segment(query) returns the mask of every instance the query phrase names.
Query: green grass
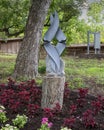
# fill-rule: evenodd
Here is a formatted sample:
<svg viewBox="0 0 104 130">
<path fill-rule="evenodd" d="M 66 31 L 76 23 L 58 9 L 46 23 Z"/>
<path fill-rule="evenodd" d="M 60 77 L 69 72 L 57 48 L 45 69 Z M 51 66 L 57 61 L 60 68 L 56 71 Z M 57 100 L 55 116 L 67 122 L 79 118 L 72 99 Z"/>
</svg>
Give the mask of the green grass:
<svg viewBox="0 0 104 130">
<path fill-rule="evenodd" d="M 69 83 L 72 88 L 85 87 L 87 86 L 87 82 L 86 84 L 85 80 L 95 79 L 96 84 L 97 83 L 104 84 L 104 59 L 99 60 L 95 59 L 81 59 L 73 57 L 64 56 L 63 58 L 65 62 L 65 71 L 66 81 L 69 82 Z M 0 82 L 6 82 L 9 76 L 11 76 L 13 72 L 15 63 L 16 55 L 0 55 Z M 40 75 L 37 78 L 37 83 L 41 84 L 42 83 L 42 79 L 45 74 L 46 67 L 45 66 L 45 59 L 41 59 L 39 62 L 39 66 L 38 70 Z"/>
<path fill-rule="evenodd" d="M 99 60 L 95 59 L 81 59 L 73 57 L 64 57 L 65 63 L 66 65 L 65 66 L 66 80 L 69 81 L 70 85 L 71 83 L 72 88 L 76 87 L 80 87 L 87 86 L 86 81 L 85 83 L 86 78 L 88 80 L 93 79 L 94 81 L 94 78 L 96 83 L 104 84 L 104 59 Z"/>
<path fill-rule="evenodd" d="M 90 59 L 81 59 L 69 58 L 69 61 L 67 59 L 65 60 L 69 62 L 67 62 L 66 63 L 66 68 L 71 67 L 69 68 L 74 67 L 71 69 L 75 69 L 72 71 L 76 71 L 78 74 L 83 75 L 88 75 L 86 76 L 95 74 L 95 76 L 99 75 L 97 74 L 103 72 L 104 75 L 104 60 Z M 71 63 L 72 61 L 73 63 L 74 64 Z"/>
<path fill-rule="evenodd" d="M 15 63 L 16 55 L 0 55 L 0 82 L 6 82 L 9 76 L 11 76 L 13 72 Z"/>
</svg>

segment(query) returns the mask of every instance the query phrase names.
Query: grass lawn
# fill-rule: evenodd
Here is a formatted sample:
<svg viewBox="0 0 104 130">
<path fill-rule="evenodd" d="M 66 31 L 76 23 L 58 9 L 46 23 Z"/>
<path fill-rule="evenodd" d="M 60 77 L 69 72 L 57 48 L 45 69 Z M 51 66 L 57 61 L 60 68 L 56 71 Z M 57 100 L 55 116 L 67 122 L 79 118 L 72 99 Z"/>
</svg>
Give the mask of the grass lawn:
<svg viewBox="0 0 104 130">
<path fill-rule="evenodd" d="M 3 54 L 5 55 L 1 54 L 3 55 L 0 54 L 0 82 L 6 82 L 9 76 L 11 76 L 13 72 L 15 63 L 16 55 L 12 54 L 14 55 L 9 55 Z"/>
<path fill-rule="evenodd" d="M 104 83 L 104 59 L 99 59 L 101 60 L 95 59 L 83 59 L 76 57 L 64 56 L 63 58 L 65 62 L 65 71 L 66 81 L 69 82 L 71 88 L 88 87 L 90 86 L 92 81 L 94 84 L 95 85 L 99 84 L 103 85 Z M 0 55 L 0 82 L 6 82 L 9 76 L 11 76 L 13 72 L 15 63 L 16 55 Z M 37 83 L 41 84 L 42 82 L 42 78 L 44 74 L 45 76 L 45 59 L 40 59 L 39 64 L 39 76 L 37 78 Z"/>
</svg>

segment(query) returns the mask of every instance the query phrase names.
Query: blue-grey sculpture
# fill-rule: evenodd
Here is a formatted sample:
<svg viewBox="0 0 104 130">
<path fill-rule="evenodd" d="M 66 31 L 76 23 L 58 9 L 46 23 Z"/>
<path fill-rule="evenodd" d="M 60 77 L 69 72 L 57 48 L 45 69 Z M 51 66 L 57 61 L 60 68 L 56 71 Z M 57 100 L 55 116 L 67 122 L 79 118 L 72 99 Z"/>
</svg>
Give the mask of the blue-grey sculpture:
<svg viewBox="0 0 104 130">
<path fill-rule="evenodd" d="M 46 62 L 46 71 L 48 75 L 62 75 L 66 74 L 64 72 L 64 63 L 61 57 L 60 57 L 62 53 L 66 46 L 66 38 L 64 34 L 60 28 L 59 27 L 59 20 L 57 12 L 55 10 L 54 15 L 53 13 L 50 17 L 50 26 L 47 32 L 45 33 L 43 41 L 44 41 L 44 46 L 47 53 Z M 54 37 L 58 40 L 58 42 L 56 46 L 52 45 L 51 42 Z"/>
</svg>

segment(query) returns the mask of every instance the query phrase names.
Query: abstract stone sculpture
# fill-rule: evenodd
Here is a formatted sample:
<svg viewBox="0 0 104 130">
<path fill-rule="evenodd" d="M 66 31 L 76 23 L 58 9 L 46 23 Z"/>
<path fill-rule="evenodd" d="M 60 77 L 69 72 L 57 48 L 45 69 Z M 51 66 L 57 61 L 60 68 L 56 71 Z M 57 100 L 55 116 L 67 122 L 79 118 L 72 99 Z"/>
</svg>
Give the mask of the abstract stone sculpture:
<svg viewBox="0 0 104 130">
<path fill-rule="evenodd" d="M 66 46 L 66 38 L 64 34 L 60 28 L 59 27 L 59 20 L 57 12 L 55 10 L 54 15 L 53 13 L 50 17 L 50 26 L 47 32 L 45 33 L 43 41 L 44 41 L 44 47 L 47 53 L 46 60 L 46 71 L 47 75 L 57 75 L 61 76 L 65 74 L 64 71 L 64 63 L 61 57 L 60 57 L 62 53 Z M 58 40 L 58 42 L 56 46 L 52 45 L 51 42 L 54 37 Z"/>
</svg>

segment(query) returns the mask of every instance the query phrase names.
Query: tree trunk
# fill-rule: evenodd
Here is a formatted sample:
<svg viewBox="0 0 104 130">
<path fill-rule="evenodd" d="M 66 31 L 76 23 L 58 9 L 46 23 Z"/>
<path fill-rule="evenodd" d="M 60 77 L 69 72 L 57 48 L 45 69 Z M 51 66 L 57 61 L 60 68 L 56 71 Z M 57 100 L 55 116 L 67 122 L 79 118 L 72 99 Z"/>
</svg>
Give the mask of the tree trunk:
<svg viewBox="0 0 104 130">
<path fill-rule="evenodd" d="M 42 108 L 51 108 L 51 109 L 55 107 L 57 103 L 59 104 L 62 109 L 63 101 L 64 88 L 65 80 L 65 76 L 46 76 L 46 78 L 45 76 L 43 80 L 42 91 L 42 99 L 41 104 Z"/>
<path fill-rule="evenodd" d="M 35 78 L 38 73 L 38 62 L 39 56 L 38 56 L 40 44 L 41 37 L 42 31 L 43 26 L 46 15 L 48 11 L 49 5 L 50 7 L 51 0 L 32 0 L 32 5 L 29 12 L 29 15 L 26 27 L 24 38 L 22 43 L 17 57 L 16 62 L 15 68 L 13 76 L 16 78 L 22 78 L 22 77 L 30 79 L 33 78 Z"/>
</svg>

